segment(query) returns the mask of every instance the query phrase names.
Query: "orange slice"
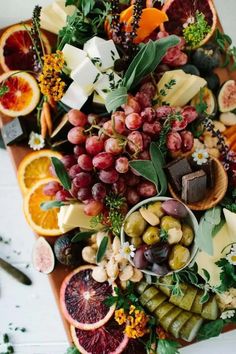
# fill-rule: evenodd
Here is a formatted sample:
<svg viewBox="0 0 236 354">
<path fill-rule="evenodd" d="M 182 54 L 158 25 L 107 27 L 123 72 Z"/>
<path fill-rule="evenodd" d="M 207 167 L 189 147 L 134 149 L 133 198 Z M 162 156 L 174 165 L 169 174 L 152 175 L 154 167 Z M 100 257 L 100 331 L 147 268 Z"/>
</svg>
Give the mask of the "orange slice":
<svg viewBox="0 0 236 354">
<path fill-rule="evenodd" d="M 58 225 L 58 215 L 59 209 L 55 208 L 45 211 L 41 209 L 40 205 L 44 202 L 48 202 L 54 200 L 54 196 L 46 196 L 43 191 L 44 188 L 49 182 L 57 180 L 54 178 L 48 178 L 43 180 L 39 180 L 32 188 L 30 188 L 24 199 L 23 207 L 24 211 L 25 217 L 29 225 L 38 235 L 47 236 L 57 236 L 61 234 L 60 229 Z"/>
<path fill-rule="evenodd" d="M 20 116 L 24 116 L 32 112 L 36 107 L 39 101 L 40 97 L 40 91 L 37 82 L 33 76 L 25 72 L 10 71 L 0 76 L 0 82 L 1 86 L 6 88 L 6 92 L 0 97 L 0 112 L 8 116 L 13 117 Z"/>
<path fill-rule="evenodd" d="M 51 150 L 43 150 L 39 151 L 36 151 L 29 154 L 22 160 L 19 166 L 17 174 L 18 180 L 22 193 L 25 194 L 39 181 L 48 178 L 53 177 L 50 171 L 51 161 L 51 157 L 56 157 L 60 159 L 63 156 L 59 153 Z"/>
<path fill-rule="evenodd" d="M 28 25 L 19 24 L 10 27 L 5 31 L 0 39 L 0 63 L 4 71 L 15 70 L 30 70 L 38 72 L 39 69 L 38 64 L 36 59 L 35 61 L 35 53 L 33 49 L 32 41 L 29 32 L 32 26 Z M 45 51 L 47 54 L 51 52 L 51 48 L 48 40 L 46 36 L 41 32 L 41 36 Z"/>
</svg>

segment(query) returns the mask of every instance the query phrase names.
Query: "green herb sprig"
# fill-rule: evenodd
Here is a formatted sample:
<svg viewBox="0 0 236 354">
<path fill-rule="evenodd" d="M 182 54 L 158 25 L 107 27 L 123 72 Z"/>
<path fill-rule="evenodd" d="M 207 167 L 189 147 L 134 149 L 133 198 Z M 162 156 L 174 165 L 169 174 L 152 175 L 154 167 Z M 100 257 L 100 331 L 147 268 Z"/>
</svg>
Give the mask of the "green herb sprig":
<svg viewBox="0 0 236 354">
<path fill-rule="evenodd" d="M 229 319 L 221 319 L 221 318 L 214 321 L 211 321 L 202 325 L 199 331 L 197 336 L 197 340 L 206 340 L 214 337 L 218 337 L 222 332 L 226 324 L 235 324 L 236 322 L 236 316 L 234 315 L 235 316 Z"/>
<path fill-rule="evenodd" d="M 183 34 L 187 45 L 191 48 L 193 48 L 199 45 L 199 44 L 206 36 L 211 30 L 211 28 L 205 18 L 205 15 L 197 10 L 195 16 L 194 23 L 189 24 L 186 28 L 183 29 Z"/>
<path fill-rule="evenodd" d="M 226 67 L 229 66 L 230 71 L 234 71 L 236 68 L 236 47 L 234 46 L 232 46 L 232 40 L 229 35 L 226 34 L 222 32 L 218 29 L 216 29 L 216 31 L 214 39 L 215 44 L 217 45 L 221 52 L 225 57 L 225 60 L 223 64 L 222 63 L 222 67 Z"/>
<path fill-rule="evenodd" d="M 66 354 L 81 354 L 79 350 L 74 346 L 72 346 L 68 348 Z"/>
</svg>

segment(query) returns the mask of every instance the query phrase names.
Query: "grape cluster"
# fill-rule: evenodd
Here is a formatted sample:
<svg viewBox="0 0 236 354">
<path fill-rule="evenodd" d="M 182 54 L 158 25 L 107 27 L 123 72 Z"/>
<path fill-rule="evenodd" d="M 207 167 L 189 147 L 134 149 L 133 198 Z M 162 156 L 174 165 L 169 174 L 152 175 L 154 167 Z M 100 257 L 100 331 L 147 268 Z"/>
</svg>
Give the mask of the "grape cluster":
<svg viewBox="0 0 236 354">
<path fill-rule="evenodd" d="M 117 195 L 124 196 L 129 206 L 135 205 L 142 199 L 154 196 L 157 192 L 155 185 L 138 175 L 129 165 L 129 161 L 135 159 L 150 160 L 149 149 L 151 141 L 157 141 L 170 114 L 174 115 L 175 109 L 167 106 L 152 108 L 152 101 L 156 93 L 156 87 L 150 82 L 146 82 L 141 87 L 138 93 L 134 96 L 130 95 L 127 102 L 123 107 L 123 111 L 117 111 L 108 119 L 99 118 L 94 115 L 86 115 L 80 111 L 73 109 L 67 113 L 72 127 L 68 134 L 68 141 L 75 146 L 73 155 L 66 155 L 61 159 L 72 182 L 72 186 L 70 192 L 64 190 L 55 182 L 50 183 L 45 189 L 46 194 L 54 194 L 56 199 L 62 201 L 70 199 L 77 199 L 85 204 L 84 211 L 88 216 L 97 216 L 104 208 L 104 202 L 107 195 L 111 192 Z M 174 152 L 182 150 L 184 152 L 191 150 L 193 145 L 193 137 L 191 133 L 185 130 L 187 124 L 197 117 L 194 107 L 186 107 L 179 112 L 182 116 L 181 122 L 172 118 L 171 122 L 172 126 L 166 138 L 167 149 Z"/>
</svg>

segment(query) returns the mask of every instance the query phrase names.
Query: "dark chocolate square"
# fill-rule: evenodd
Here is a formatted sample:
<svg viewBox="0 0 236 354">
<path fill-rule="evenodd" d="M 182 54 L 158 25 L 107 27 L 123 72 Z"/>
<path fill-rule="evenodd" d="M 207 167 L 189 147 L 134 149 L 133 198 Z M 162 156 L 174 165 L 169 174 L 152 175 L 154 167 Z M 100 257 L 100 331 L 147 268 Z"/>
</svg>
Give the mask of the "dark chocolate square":
<svg viewBox="0 0 236 354">
<path fill-rule="evenodd" d="M 5 145 L 11 145 L 22 140 L 26 137 L 25 131 L 21 123 L 19 117 L 15 118 L 11 121 L 3 126 L 2 129 L 2 135 Z"/>
<path fill-rule="evenodd" d="M 200 170 L 189 174 L 182 177 L 182 200 L 186 203 L 195 203 L 200 201 L 205 198 L 207 190 L 207 178 L 206 173 L 202 170 Z"/>
<path fill-rule="evenodd" d="M 175 160 L 166 165 L 165 168 L 166 171 L 171 184 L 174 188 L 176 191 L 181 192 L 182 186 L 182 178 L 183 176 L 192 172 L 192 169 L 190 164 L 187 158 L 183 157 Z"/>
<path fill-rule="evenodd" d="M 197 162 L 192 159 L 190 161 L 192 167 L 194 171 L 200 170 L 200 169 L 204 171 L 206 173 L 207 179 L 207 187 L 212 188 L 214 187 L 215 183 L 215 162 L 210 157 L 207 162 L 198 166 Z"/>
</svg>

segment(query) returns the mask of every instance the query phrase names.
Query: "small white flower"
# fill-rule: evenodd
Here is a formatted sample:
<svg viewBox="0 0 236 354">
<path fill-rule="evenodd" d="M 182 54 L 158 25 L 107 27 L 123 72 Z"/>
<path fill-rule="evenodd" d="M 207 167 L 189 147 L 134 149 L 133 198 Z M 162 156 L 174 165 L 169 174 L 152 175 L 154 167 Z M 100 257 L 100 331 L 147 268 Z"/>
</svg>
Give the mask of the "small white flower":
<svg viewBox="0 0 236 354">
<path fill-rule="evenodd" d="M 226 258 L 230 264 L 235 265 L 236 265 L 236 251 L 233 249 L 226 257 Z"/>
<path fill-rule="evenodd" d="M 32 131 L 29 138 L 29 142 L 28 143 L 31 149 L 32 148 L 34 150 L 39 150 L 43 148 L 44 148 L 45 144 L 45 140 L 44 139 L 40 134 L 33 132 Z"/>
<path fill-rule="evenodd" d="M 136 248 L 134 246 L 129 244 L 129 242 L 126 242 L 121 246 L 120 253 L 124 258 L 129 259 L 130 257 L 134 257 Z"/>
<path fill-rule="evenodd" d="M 236 253 L 236 244 L 234 244 L 233 246 L 232 244 L 231 251 L 232 252 Z"/>
<path fill-rule="evenodd" d="M 229 311 L 225 311 L 221 314 L 220 318 L 224 320 L 229 319 L 235 316 L 235 310 L 227 310 Z"/>
<path fill-rule="evenodd" d="M 208 152 L 204 149 L 196 149 L 194 153 L 192 155 L 194 161 L 197 162 L 197 165 L 201 165 L 207 162 L 207 161 L 209 157 L 209 156 Z"/>
</svg>

